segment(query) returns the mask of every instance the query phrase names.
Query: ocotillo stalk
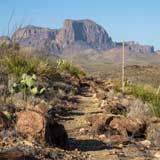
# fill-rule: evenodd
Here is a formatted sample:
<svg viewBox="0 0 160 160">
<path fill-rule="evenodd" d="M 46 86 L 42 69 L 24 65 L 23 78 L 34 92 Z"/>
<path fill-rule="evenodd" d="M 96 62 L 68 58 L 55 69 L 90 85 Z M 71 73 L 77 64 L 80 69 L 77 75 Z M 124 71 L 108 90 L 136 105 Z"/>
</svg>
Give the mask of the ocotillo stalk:
<svg viewBox="0 0 160 160">
<path fill-rule="evenodd" d="M 125 42 L 123 40 L 122 47 L 122 91 L 124 94 L 124 83 L 125 85 L 124 80 L 124 52 Z"/>
</svg>

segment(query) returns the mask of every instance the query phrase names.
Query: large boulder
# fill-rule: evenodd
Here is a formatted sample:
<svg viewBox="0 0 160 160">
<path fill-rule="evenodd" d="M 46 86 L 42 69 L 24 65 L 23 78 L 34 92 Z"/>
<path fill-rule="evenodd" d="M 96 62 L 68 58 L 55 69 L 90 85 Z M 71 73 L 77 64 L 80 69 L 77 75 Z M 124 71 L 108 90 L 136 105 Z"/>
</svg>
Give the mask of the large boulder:
<svg viewBox="0 0 160 160">
<path fill-rule="evenodd" d="M 100 134 L 98 135 L 103 134 L 104 134 L 105 130 L 106 116 L 107 115 L 101 114 L 96 114 L 98 115 L 94 115 L 87 117 L 86 121 L 87 121 L 89 126 L 90 126 L 93 133 L 96 134 Z"/>
<path fill-rule="evenodd" d="M 145 122 L 140 120 L 141 119 L 134 119 L 128 118 L 124 116 L 109 114 L 101 114 L 97 115 L 93 115 L 89 117 L 88 116 L 87 122 L 88 120 L 90 127 L 91 125 L 91 131 L 99 135 L 104 134 L 106 135 L 106 137 L 114 141 L 115 142 L 121 142 L 128 141 L 130 137 L 135 138 L 140 138 L 145 136 L 145 131 L 146 127 Z"/>
<path fill-rule="evenodd" d="M 17 114 L 17 122 L 16 126 L 18 131 L 24 136 L 28 138 L 35 138 L 41 136 L 43 135 L 41 134 L 43 134 L 45 130 L 45 126 L 46 122 L 45 117 L 38 113 L 33 111 L 22 111 Z"/>
<path fill-rule="evenodd" d="M 146 126 L 144 122 L 139 119 L 133 119 L 122 116 L 116 116 L 116 118 L 115 116 L 111 122 L 110 121 L 109 127 L 112 127 L 110 128 L 115 129 L 124 136 L 128 137 L 132 136 L 133 138 L 136 137 L 144 137 Z"/>
<path fill-rule="evenodd" d="M 35 107 L 29 106 L 27 108 L 27 110 L 19 112 L 17 115 L 17 121 L 16 126 L 17 130 L 21 135 L 29 140 L 33 140 L 33 139 L 37 140 L 41 142 L 44 141 L 48 143 L 50 145 L 62 148 L 68 148 L 68 136 L 63 125 L 62 125 L 57 122 L 56 121 L 54 116 L 48 114 L 46 106 L 42 104 L 41 104 L 34 106 Z"/>
</svg>

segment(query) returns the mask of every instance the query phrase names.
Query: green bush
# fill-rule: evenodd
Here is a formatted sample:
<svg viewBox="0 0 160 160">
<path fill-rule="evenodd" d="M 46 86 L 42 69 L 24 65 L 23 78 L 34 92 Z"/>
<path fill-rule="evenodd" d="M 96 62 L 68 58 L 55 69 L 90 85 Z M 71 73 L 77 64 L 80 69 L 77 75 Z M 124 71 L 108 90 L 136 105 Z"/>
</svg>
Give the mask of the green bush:
<svg viewBox="0 0 160 160">
<path fill-rule="evenodd" d="M 65 72 L 68 73 L 73 76 L 78 77 L 85 76 L 86 75 L 84 71 L 79 67 L 68 61 L 63 59 L 59 59 L 57 62 L 57 67 L 61 72 Z"/>
<path fill-rule="evenodd" d="M 36 63 L 36 75 L 41 78 L 44 79 L 42 78 L 46 79 L 45 78 L 52 80 L 53 80 L 58 77 L 58 72 L 56 67 L 56 63 L 52 61 L 50 61 L 47 59 L 42 57 L 36 58 L 38 57 L 34 58 L 33 61 L 32 59 L 33 63 Z"/>
<path fill-rule="evenodd" d="M 36 54 L 37 53 L 32 53 L 32 55 L 30 55 L 26 53 L 15 51 L 11 50 L 13 51 L 8 51 L 8 53 L 1 58 L 1 62 L 6 69 L 9 74 L 11 74 L 17 79 L 23 75 L 25 73 L 30 75 L 35 74 L 40 78 L 43 79 L 43 78 L 52 79 L 57 75 L 56 64 L 57 63 L 52 63 L 47 59 L 46 58 Z"/>
<path fill-rule="evenodd" d="M 20 54 L 16 52 L 12 52 L 7 54 L 2 58 L 2 62 L 6 68 L 8 73 L 13 75 L 14 76 L 18 78 L 19 77 L 21 77 L 23 73 L 31 74 L 35 73 L 36 69 L 36 64 L 32 63 L 32 61 L 28 59 L 25 59 L 27 58 L 23 55 L 20 55 Z"/>
<path fill-rule="evenodd" d="M 131 85 L 126 86 L 126 90 L 130 90 L 133 95 L 140 99 L 144 102 L 147 102 L 151 104 L 152 106 L 152 108 L 151 108 L 153 112 L 154 116 L 160 117 L 160 94 L 157 94 L 155 89 L 150 86 L 147 85 L 145 86 L 133 84 Z"/>
</svg>

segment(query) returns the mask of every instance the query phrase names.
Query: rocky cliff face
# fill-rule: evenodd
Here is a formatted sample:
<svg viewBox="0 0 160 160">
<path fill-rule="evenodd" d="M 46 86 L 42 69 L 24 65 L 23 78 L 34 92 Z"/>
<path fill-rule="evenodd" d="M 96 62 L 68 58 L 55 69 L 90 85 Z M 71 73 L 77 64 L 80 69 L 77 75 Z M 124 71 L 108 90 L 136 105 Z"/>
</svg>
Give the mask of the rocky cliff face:
<svg viewBox="0 0 160 160">
<path fill-rule="evenodd" d="M 111 37 L 108 34 L 103 27 L 90 20 L 74 20 L 68 19 L 66 20 L 65 20 L 62 28 L 60 29 L 51 29 L 32 26 L 30 25 L 23 28 L 18 29 L 13 35 L 11 39 L 12 39 L 13 42 L 17 42 L 21 45 L 27 47 L 31 47 L 40 50 L 44 50 L 49 52 L 50 53 L 62 53 L 66 51 L 64 50 L 76 49 L 76 51 L 81 51 L 79 50 L 89 48 L 101 51 L 116 47 L 122 47 L 122 43 L 117 43 L 112 41 Z M 154 49 L 153 46 L 144 46 L 137 44 L 133 42 L 128 42 L 127 41 L 126 46 L 129 50 L 129 51 L 139 53 L 154 53 Z"/>
<path fill-rule="evenodd" d="M 36 48 L 41 50 L 42 49 L 47 49 L 48 51 L 47 47 L 50 48 L 50 44 L 52 40 L 53 39 L 54 39 L 57 33 L 57 30 L 45 28 L 37 27 L 30 25 L 28 26 L 27 26 L 23 28 L 19 29 L 13 34 L 12 39 L 13 42 L 17 42 L 21 45 L 25 47 L 31 47 Z"/>
<path fill-rule="evenodd" d="M 130 52 L 137 53 L 154 53 L 154 47 L 149 45 L 141 45 L 137 43 L 136 43 L 133 41 L 127 41 L 129 42 L 125 42 L 125 48 L 127 48 Z M 120 48 L 122 47 L 122 42 L 118 42 L 120 43 L 115 43 L 115 47 Z"/>
<path fill-rule="evenodd" d="M 26 47 L 33 47 L 39 49 L 46 49 L 51 51 L 52 52 L 64 52 L 62 51 L 66 49 L 64 48 L 69 48 L 73 46 L 78 44 L 82 47 L 93 48 L 93 49 L 104 50 L 110 48 L 112 48 L 114 43 L 113 43 L 111 39 L 103 27 L 90 20 L 78 20 L 80 21 L 72 20 L 65 20 L 64 24 L 62 28 L 58 30 L 42 28 L 33 26 L 27 26 L 23 28 L 19 29 L 13 34 L 12 39 L 13 42 L 17 42 Z"/>
<path fill-rule="evenodd" d="M 90 20 L 81 20 L 77 21 L 73 20 L 65 20 L 63 28 L 61 29 L 60 30 L 56 37 L 56 42 L 63 48 L 67 47 L 69 45 L 73 45 L 76 43 L 84 44 L 84 43 L 89 47 L 96 49 L 104 50 L 105 49 L 111 48 L 113 47 L 113 43 L 111 39 L 105 30 L 101 26 Z"/>
</svg>

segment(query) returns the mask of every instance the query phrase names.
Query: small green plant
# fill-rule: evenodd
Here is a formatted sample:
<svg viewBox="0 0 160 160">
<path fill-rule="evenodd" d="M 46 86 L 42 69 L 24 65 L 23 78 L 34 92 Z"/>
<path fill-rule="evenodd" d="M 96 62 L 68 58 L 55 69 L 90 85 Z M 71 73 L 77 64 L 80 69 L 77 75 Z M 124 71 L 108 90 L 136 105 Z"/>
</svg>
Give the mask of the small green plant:
<svg viewBox="0 0 160 160">
<path fill-rule="evenodd" d="M 12 88 L 11 86 L 10 92 L 13 94 L 18 92 L 22 92 L 23 94 L 23 99 L 27 100 L 25 99 L 27 99 L 27 94 L 30 94 L 36 96 L 34 95 L 39 95 L 39 96 L 43 94 L 44 94 L 44 93 L 46 89 L 43 87 L 40 88 L 37 84 L 37 78 L 35 74 L 34 74 L 31 76 L 27 74 L 23 74 L 19 82 L 18 80 L 18 83 L 13 83 Z"/>
<path fill-rule="evenodd" d="M 57 69 L 61 71 L 61 72 L 65 72 L 71 74 L 72 76 L 79 77 L 87 75 L 85 73 L 80 67 L 76 66 L 72 63 L 68 61 L 63 59 L 59 59 L 57 62 Z"/>
</svg>

